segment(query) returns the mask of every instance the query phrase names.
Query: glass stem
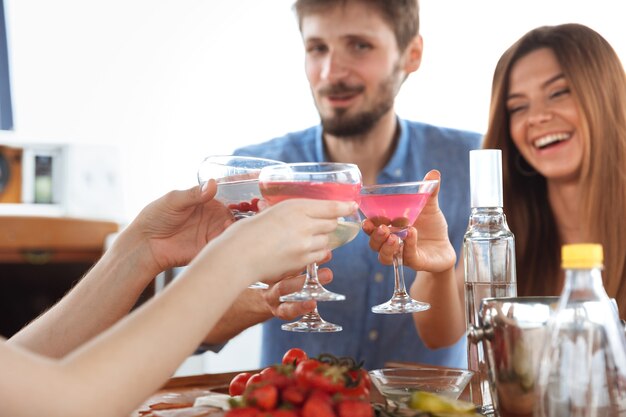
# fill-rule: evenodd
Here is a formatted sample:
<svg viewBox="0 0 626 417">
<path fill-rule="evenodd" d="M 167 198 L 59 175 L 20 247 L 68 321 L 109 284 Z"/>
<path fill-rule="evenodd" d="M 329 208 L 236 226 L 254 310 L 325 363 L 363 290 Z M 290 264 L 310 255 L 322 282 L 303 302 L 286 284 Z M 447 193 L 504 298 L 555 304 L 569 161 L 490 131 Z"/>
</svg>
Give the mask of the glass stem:
<svg viewBox="0 0 626 417">
<path fill-rule="evenodd" d="M 403 252 L 404 242 L 402 238 L 399 238 L 399 249 L 395 252 L 393 256 L 394 278 L 395 279 L 394 286 L 394 298 L 400 297 L 404 298 L 408 297 L 406 290 L 404 277 L 403 272 Z"/>
<path fill-rule="evenodd" d="M 316 263 L 312 263 L 307 265 L 306 270 L 306 276 L 305 281 L 303 285 L 303 289 L 319 289 L 320 286 L 317 273 L 318 267 Z"/>
<path fill-rule="evenodd" d="M 318 323 L 322 321 L 321 317 L 319 314 L 317 307 L 316 307 L 311 311 L 302 316 L 299 322 L 316 323 Z"/>
</svg>

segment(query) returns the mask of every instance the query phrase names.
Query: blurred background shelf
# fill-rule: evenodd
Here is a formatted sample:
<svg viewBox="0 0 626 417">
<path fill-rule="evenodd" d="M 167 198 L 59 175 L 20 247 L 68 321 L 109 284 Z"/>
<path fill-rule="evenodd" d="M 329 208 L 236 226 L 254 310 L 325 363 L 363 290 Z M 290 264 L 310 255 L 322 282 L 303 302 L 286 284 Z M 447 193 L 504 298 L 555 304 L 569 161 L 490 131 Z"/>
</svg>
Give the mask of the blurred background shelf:
<svg viewBox="0 0 626 417">
<path fill-rule="evenodd" d="M 34 204 L 12 203 L 2 203 L 0 206 L 0 216 L 36 216 L 59 217 L 63 215 L 64 213 L 63 207 L 59 204 Z"/>
<path fill-rule="evenodd" d="M 59 216 L 52 204 L 32 211 L 31 215 L 10 215 L 0 214 L 0 334 L 9 337 L 52 305 L 68 291 L 89 269 L 102 255 L 107 237 L 119 230 L 119 224 L 109 221 L 72 218 Z M 40 214 L 46 211 L 57 215 L 44 216 Z M 21 214 L 25 213 L 23 209 L 25 205 L 19 203 Z M 1 206 L 5 212 L 7 208 L 3 203 Z"/>
</svg>

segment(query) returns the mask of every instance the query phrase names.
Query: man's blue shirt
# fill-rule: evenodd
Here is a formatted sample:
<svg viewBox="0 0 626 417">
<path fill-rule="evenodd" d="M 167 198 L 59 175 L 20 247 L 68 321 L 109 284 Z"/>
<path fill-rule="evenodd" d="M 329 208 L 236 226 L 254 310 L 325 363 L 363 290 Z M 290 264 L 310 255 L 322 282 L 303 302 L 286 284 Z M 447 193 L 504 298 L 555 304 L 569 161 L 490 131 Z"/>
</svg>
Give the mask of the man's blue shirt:
<svg viewBox="0 0 626 417">
<path fill-rule="evenodd" d="M 434 350 L 425 347 L 416 331 L 411 314 L 376 314 L 371 312 L 371 307 L 386 301 L 392 296 L 394 283 L 393 268 L 379 263 L 375 252 L 368 247 L 368 236 L 361 232 L 353 241 L 333 251 L 333 260 L 323 265 L 333 271 L 334 278 L 328 289 L 346 296 L 346 301 L 317 303 L 320 315 L 326 320 L 343 326 L 343 331 L 335 333 L 299 333 L 283 331 L 280 327 L 284 322 L 276 318 L 263 324 L 261 367 L 280 362 L 285 351 L 293 347 L 300 347 L 312 356 L 326 352 L 341 356 L 351 356 L 363 362 L 367 369 L 382 368 L 387 361 L 408 361 L 455 367 L 466 367 L 466 342 L 464 337 L 451 347 Z M 470 211 L 469 194 L 469 150 L 479 148 L 481 138 L 478 134 L 399 119 L 400 133 L 394 153 L 377 178 L 378 183 L 404 182 L 421 180 L 430 169 L 441 171 L 442 182 L 439 197 L 439 203 L 448 223 L 450 240 L 459 255 Z M 262 157 L 287 162 L 322 162 L 328 160 L 322 138 L 322 129 L 320 125 L 265 142 L 237 149 L 234 154 Z M 411 286 L 416 272 L 406 267 L 405 276 L 407 288 Z"/>
</svg>

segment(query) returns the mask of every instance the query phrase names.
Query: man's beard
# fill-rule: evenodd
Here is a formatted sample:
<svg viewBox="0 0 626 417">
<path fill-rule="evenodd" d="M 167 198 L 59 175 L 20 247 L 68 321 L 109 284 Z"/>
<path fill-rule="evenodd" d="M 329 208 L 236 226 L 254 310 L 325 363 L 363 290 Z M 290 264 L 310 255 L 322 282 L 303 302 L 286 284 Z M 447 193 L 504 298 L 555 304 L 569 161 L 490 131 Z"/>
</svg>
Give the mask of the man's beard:
<svg viewBox="0 0 626 417">
<path fill-rule="evenodd" d="M 393 71 L 391 75 L 379 85 L 376 95 L 376 100 L 370 108 L 353 115 L 347 114 L 347 109 L 334 109 L 334 115 L 325 117 L 320 114 L 322 127 L 325 133 L 341 138 L 352 139 L 356 139 L 363 136 L 370 131 L 377 123 L 393 106 L 397 84 L 396 71 Z M 326 91 L 321 89 L 320 94 L 337 94 L 363 91 L 363 87 L 351 87 L 341 82 L 330 87 Z"/>
</svg>

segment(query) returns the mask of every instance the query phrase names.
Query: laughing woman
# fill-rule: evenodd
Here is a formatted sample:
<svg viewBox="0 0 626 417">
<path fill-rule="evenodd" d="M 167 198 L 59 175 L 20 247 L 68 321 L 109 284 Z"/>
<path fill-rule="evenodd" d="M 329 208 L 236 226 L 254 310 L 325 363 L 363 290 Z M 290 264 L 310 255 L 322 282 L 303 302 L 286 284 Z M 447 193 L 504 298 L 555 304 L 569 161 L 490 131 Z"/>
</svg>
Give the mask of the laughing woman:
<svg viewBox="0 0 626 417">
<path fill-rule="evenodd" d="M 610 44 L 594 30 L 577 23 L 533 29 L 507 50 L 498 63 L 494 77 L 489 127 L 483 147 L 502 149 L 503 156 L 504 207 L 509 225 L 516 236 L 518 295 L 558 295 L 563 287 L 564 275 L 560 268 L 560 249 L 563 244 L 586 242 L 602 243 L 605 255 L 604 283 L 608 294 L 617 300 L 621 318 L 626 318 L 626 222 L 624 218 L 626 211 L 626 77 L 623 66 Z"/>
</svg>

